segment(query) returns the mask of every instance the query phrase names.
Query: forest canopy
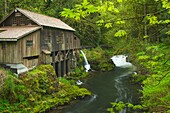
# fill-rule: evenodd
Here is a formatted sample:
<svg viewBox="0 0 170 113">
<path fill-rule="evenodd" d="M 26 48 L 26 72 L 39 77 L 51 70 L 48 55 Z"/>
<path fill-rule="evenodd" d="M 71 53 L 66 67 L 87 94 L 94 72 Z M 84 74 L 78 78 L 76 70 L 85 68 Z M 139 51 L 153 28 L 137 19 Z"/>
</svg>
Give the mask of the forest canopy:
<svg viewBox="0 0 170 113">
<path fill-rule="evenodd" d="M 124 39 L 135 38 L 139 38 L 139 40 L 146 40 L 149 42 L 158 42 L 166 40 L 170 32 L 168 29 L 168 25 L 170 22 L 169 18 L 170 8 L 170 3 L 166 0 L 108 0 L 74 0 L 70 1 L 64 0 L 37 0 L 33 2 L 30 0 L 26 0 L 22 1 L 18 0 L 2 0 L 0 3 L 0 19 L 1 19 L 8 14 L 17 7 L 39 13 L 55 17 L 61 19 L 72 27 L 76 29 L 76 35 L 82 39 L 82 45 L 91 45 L 95 46 L 102 45 L 107 45 L 111 46 L 114 42 L 120 38 L 126 38 Z"/>
</svg>

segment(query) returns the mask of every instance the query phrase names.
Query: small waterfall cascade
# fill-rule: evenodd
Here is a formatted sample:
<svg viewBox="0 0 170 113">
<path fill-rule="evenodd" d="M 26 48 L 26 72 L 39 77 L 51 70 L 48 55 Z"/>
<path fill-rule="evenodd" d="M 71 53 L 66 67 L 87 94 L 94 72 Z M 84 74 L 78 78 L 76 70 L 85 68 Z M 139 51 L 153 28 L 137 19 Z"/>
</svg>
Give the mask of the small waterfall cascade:
<svg viewBox="0 0 170 113">
<path fill-rule="evenodd" d="M 129 56 L 123 55 L 116 55 L 111 58 L 113 62 L 116 66 L 117 67 L 128 67 L 133 65 L 131 63 L 126 61 L 126 58 Z"/>
<path fill-rule="evenodd" d="M 85 54 L 81 49 L 80 51 L 82 54 L 84 58 L 84 64 L 85 62 L 84 66 L 86 70 L 87 73 L 90 69 L 91 69 L 90 64 L 89 64 Z"/>
<path fill-rule="evenodd" d="M 125 68 L 123 69 L 127 68 L 130 69 L 125 72 L 127 73 L 123 73 L 119 76 L 115 78 L 115 85 L 114 85 L 117 90 L 117 97 L 115 101 L 116 102 L 123 101 L 127 101 L 128 103 L 132 103 L 132 98 L 133 98 L 132 94 L 130 94 L 129 95 L 128 90 L 125 86 L 125 83 L 123 83 L 124 79 L 126 79 L 130 74 L 135 73 L 137 72 L 133 72 L 136 70 L 136 67 L 134 66 L 129 62 L 127 62 L 127 57 L 129 56 L 123 55 L 116 55 L 111 58 L 116 67 Z M 121 111 L 118 112 L 120 113 L 126 113 L 128 109 L 129 108 L 125 108 Z"/>
</svg>

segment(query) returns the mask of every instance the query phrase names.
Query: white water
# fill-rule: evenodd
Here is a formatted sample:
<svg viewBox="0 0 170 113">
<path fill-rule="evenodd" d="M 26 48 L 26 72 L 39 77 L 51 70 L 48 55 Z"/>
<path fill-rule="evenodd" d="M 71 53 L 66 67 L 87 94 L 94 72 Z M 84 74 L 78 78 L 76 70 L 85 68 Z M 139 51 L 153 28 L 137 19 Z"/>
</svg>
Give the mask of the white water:
<svg viewBox="0 0 170 113">
<path fill-rule="evenodd" d="M 125 67 L 128 67 L 133 65 L 131 63 L 126 61 L 127 56 L 123 55 L 116 55 L 111 58 L 114 63 L 116 66 L 117 67 L 123 67 L 121 68 Z"/>
<path fill-rule="evenodd" d="M 122 85 L 124 85 L 122 81 L 122 79 L 123 79 L 128 76 L 134 72 L 135 68 L 131 63 L 126 61 L 127 56 L 123 55 L 118 55 L 114 56 L 111 58 L 116 67 L 125 68 L 131 67 L 129 68 L 130 70 L 123 74 L 117 77 L 116 76 L 115 83 L 115 87 L 117 90 L 118 97 L 116 97 L 118 98 L 114 101 L 117 102 L 125 100 L 130 103 L 132 102 L 132 95 L 128 96 L 128 90 L 127 88 Z M 120 113 L 125 113 L 127 112 L 127 108 L 125 108 L 125 109 L 119 112 Z"/>
<path fill-rule="evenodd" d="M 82 50 L 79 51 L 82 53 L 82 54 L 84 58 L 84 62 L 85 62 L 84 66 L 86 70 L 87 73 L 91 68 L 90 65 L 87 60 L 86 56 Z"/>
</svg>

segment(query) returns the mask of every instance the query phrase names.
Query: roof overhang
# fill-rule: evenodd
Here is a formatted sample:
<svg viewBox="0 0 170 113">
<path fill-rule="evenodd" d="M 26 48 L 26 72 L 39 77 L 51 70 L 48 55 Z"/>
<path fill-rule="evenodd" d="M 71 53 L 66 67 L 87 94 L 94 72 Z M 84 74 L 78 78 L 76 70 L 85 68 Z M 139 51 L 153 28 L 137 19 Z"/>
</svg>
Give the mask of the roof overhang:
<svg viewBox="0 0 170 113">
<path fill-rule="evenodd" d="M 15 27 L 1 27 L 0 30 L 2 30 L 2 32 L 0 32 L 0 41 L 16 41 L 21 38 L 30 34 L 42 28 L 43 27 L 33 26 L 17 26 Z"/>
<path fill-rule="evenodd" d="M 17 41 L 19 39 L 13 38 L 0 38 L 0 41 L 6 42 L 7 41 Z"/>
</svg>

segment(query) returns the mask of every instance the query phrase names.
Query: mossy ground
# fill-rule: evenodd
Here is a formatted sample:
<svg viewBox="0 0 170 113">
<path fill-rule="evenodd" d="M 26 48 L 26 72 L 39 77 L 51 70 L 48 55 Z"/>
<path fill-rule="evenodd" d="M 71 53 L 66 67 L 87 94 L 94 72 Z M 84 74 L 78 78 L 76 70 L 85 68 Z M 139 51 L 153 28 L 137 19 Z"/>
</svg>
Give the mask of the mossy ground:
<svg viewBox="0 0 170 113">
<path fill-rule="evenodd" d="M 71 82 L 67 80 L 64 78 L 57 78 L 54 71 L 53 67 L 50 65 L 40 65 L 35 69 L 19 77 L 17 77 L 8 71 L 3 69 L 0 69 L 0 76 L 1 76 L 0 80 L 2 81 L 1 85 L 0 96 L 0 112 L 8 113 L 12 112 L 25 113 L 43 112 L 53 107 L 66 104 L 70 102 L 72 100 L 77 98 L 86 96 L 91 94 L 87 89 L 83 88 L 79 88 L 79 87 L 75 85 L 75 82 Z"/>
</svg>

